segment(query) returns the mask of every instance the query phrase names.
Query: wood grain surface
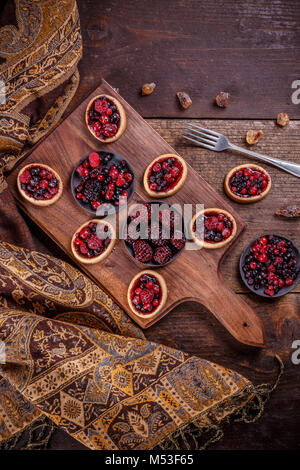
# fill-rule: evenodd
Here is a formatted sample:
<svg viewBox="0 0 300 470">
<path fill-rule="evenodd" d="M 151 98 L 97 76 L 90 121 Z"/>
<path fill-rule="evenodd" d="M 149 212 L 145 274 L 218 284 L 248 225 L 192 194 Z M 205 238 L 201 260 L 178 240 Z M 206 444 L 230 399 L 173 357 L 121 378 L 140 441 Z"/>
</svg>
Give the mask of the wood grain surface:
<svg viewBox="0 0 300 470">
<path fill-rule="evenodd" d="M 300 106 L 291 102 L 292 82 L 299 79 L 299 28 L 300 5 L 299 0 L 227 0 L 223 2 L 216 0 L 154 0 L 146 2 L 138 0 L 78 0 L 83 38 L 83 57 L 79 65 L 81 81 L 70 108 L 74 108 L 98 85 L 103 75 L 145 118 L 165 117 L 165 119 L 149 119 L 148 123 L 194 167 L 219 194 L 223 195 L 223 178 L 230 167 L 249 160 L 230 152 L 215 154 L 185 143 L 180 138 L 185 118 L 202 119 L 195 122 L 224 133 L 236 143 L 244 145 L 244 133 L 250 128 L 264 130 L 264 137 L 256 146 L 257 151 L 300 163 L 300 122 L 293 121 L 284 129 L 278 128 L 274 121 L 278 112 L 285 111 L 296 120 L 300 118 Z M 277 300 L 266 300 L 249 293 L 240 280 L 236 263 L 242 249 L 257 233 L 276 231 L 287 236 L 300 246 L 300 220 L 277 219 L 273 215 L 278 206 L 300 202 L 299 179 L 268 166 L 274 185 L 267 198 L 258 203 L 245 206 L 230 202 L 247 223 L 247 229 L 238 240 L 222 266 L 222 275 L 228 287 L 235 290 L 258 314 L 265 325 L 267 344 L 265 349 L 242 348 L 206 308 L 194 302 L 187 302 L 175 308 L 159 322 L 144 332 L 149 340 L 178 348 L 240 372 L 256 384 L 275 382 L 278 371 L 274 355 L 279 354 L 286 367 L 278 387 L 272 394 L 260 419 L 251 424 L 237 423 L 225 427 L 223 439 L 213 445 L 211 449 L 299 450 L 300 404 L 300 366 L 291 362 L 293 340 L 300 340 L 300 285 L 289 294 Z M 33 235 L 36 249 L 65 259 L 73 263 L 58 246 L 23 213 Z M 55 433 L 51 445 L 53 449 L 79 449 L 83 446 L 60 430 Z M 178 90 L 186 90 L 193 98 L 193 105 L 185 112 L 178 107 L 175 95 Z M 213 103 L 215 95 L 222 90 L 231 92 L 231 104 L 226 110 L 218 108 Z M 158 83 L 154 94 L 141 98 L 139 91 L 142 84 L 153 80 Z"/>
<path fill-rule="evenodd" d="M 224 260 L 221 271 L 225 282 L 229 288 L 233 289 L 255 310 L 263 322 L 266 332 L 266 348 L 259 350 L 240 346 L 206 308 L 194 302 L 187 302 L 176 307 L 157 323 L 144 332 L 149 340 L 183 350 L 195 355 L 231 368 L 243 374 L 256 384 L 267 383 L 274 383 L 278 372 L 277 364 L 273 357 L 278 353 L 286 366 L 278 388 L 273 392 L 262 416 L 257 422 L 250 424 L 237 423 L 226 427 L 224 438 L 218 443 L 214 444 L 213 449 L 299 449 L 300 399 L 299 389 L 300 373 L 300 366 L 291 362 L 293 340 L 300 340 L 300 284 L 290 294 L 275 300 L 262 299 L 249 292 L 241 282 L 237 267 L 237 261 L 241 251 L 251 239 L 265 231 L 270 232 L 274 230 L 290 238 L 300 247 L 300 221 L 280 219 L 274 216 L 274 212 L 279 206 L 300 201 L 299 190 L 299 180 L 270 166 L 266 166 L 271 175 L 273 186 L 269 195 L 258 203 L 245 206 L 230 202 L 247 223 L 247 228 L 234 245 L 229 256 Z M 193 122 L 222 132 L 232 139 L 234 143 L 244 145 L 244 134 L 250 127 L 264 130 L 264 138 L 255 146 L 257 150 L 280 158 L 293 160 L 300 163 L 300 123 L 293 120 L 287 128 L 281 129 L 269 121 L 233 120 L 198 120 Z M 249 160 L 230 152 L 216 154 L 183 142 L 180 137 L 185 120 L 151 119 L 147 121 L 179 153 L 200 173 L 219 194 L 223 195 L 223 179 L 226 173 L 231 167 Z M 33 235 L 37 249 L 72 262 L 47 235 L 24 214 Z M 53 448 L 81 448 L 80 444 L 74 442 L 61 431 L 53 444 Z"/>
<path fill-rule="evenodd" d="M 294 118 L 300 118 L 300 105 L 292 104 L 292 81 L 299 79 L 300 5 L 299 0 L 227 0 L 223 2 L 216 0 L 175 0 L 171 1 L 161 0 L 142 1 L 138 0 L 78 0 L 85 55 L 79 66 L 81 84 L 75 99 L 76 104 L 95 88 L 102 77 L 119 89 L 122 96 L 144 117 L 212 117 L 220 119 L 233 118 L 276 118 L 278 112 L 284 111 Z M 194 104 L 186 111 L 180 110 L 175 93 L 183 90 L 190 94 Z M 226 109 L 221 109 L 214 105 L 214 98 L 221 91 L 228 91 L 231 95 L 231 105 Z M 155 81 L 157 86 L 153 94 L 140 100 L 140 89 L 143 83 Z"/>
<path fill-rule="evenodd" d="M 41 162 L 51 166 L 61 176 L 64 188 L 62 197 L 52 206 L 40 208 L 23 199 L 19 194 L 16 187 L 17 174 L 20 168 L 16 168 L 9 177 L 9 182 L 16 198 L 29 216 L 65 250 L 68 255 L 72 256 L 70 241 L 79 226 L 91 218 L 90 214 L 77 204 L 71 193 L 70 176 L 77 163 L 89 152 L 103 148 L 114 151 L 126 158 L 134 169 L 136 180 L 135 201 L 145 201 L 149 199 L 143 187 L 143 176 L 145 169 L 154 158 L 161 154 L 175 152 L 172 148 L 104 81 L 101 85 L 69 116 L 44 140 L 40 143 L 26 160 L 26 164 Z M 221 262 L 229 246 L 214 250 L 205 250 L 185 249 L 176 260 L 158 270 L 164 276 L 168 289 L 168 296 L 165 307 L 159 315 L 150 319 L 137 316 L 131 310 L 127 301 L 127 291 L 131 278 L 144 268 L 130 258 L 123 245 L 123 241 L 118 239 L 112 253 L 100 263 L 92 265 L 80 264 L 82 269 L 96 282 L 114 297 L 118 304 L 143 328 L 151 326 L 176 306 L 185 301 L 190 300 L 198 301 L 210 310 L 237 340 L 249 345 L 259 347 L 264 346 L 264 332 L 261 320 L 243 299 L 238 296 L 225 285 L 219 273 Z M 103 93 L 117 96 L 121 101 L 127 113 L 127 128 L 123 136 L 117 141 L 108 145 L 99 144 L 87 129 L 84 117 L 87 104 L 92 97 Z M 246 226 L 240 217 L 231 208 L 228 201 L 218 195 L 193 168 L 189 166 L 187 179 L 183 188 L 177 193 L 164 201 L 172 204 L 179 203 L 183 209 L 183 204 L 192 204 L 194 212 L 197 204 L 202 204 L 206 207 L 217 207 L 228 209 L 237 222 L 237 237 Z"/>
</svg>

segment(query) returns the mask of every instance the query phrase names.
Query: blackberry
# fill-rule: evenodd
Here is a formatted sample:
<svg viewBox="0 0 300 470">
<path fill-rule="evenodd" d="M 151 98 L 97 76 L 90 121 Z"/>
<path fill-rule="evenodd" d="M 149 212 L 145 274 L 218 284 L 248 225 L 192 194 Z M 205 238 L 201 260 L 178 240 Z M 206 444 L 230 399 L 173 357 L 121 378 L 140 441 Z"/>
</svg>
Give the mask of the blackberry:
<svg viewBox="0 0 300 470">
<path fill-rule="evenodd" d="M 88 201 L 91 202 L 99 199 L 100 198 L 100 194 L 102 187 L 101 183 L 97 180 L 88 180 L 85 184 L 83 191 L 83 194 Z"/>
</svg>

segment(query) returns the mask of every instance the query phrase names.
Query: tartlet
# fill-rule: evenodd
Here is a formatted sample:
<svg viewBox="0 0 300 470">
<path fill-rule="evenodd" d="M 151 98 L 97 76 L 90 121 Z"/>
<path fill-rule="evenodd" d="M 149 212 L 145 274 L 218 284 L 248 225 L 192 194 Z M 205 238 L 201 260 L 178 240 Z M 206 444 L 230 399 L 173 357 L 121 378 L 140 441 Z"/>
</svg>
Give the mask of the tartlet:
<svg viewBox="0 0 300 470">
<path fill-rule="evenodd" d="M 269 192 L 271 188 L 271 178 L 268 172 L 263 168 L 255 164 L 244 164 L 235 167 L 229 171 L 224 180 L 224 189 L 227 195 L 234 201 L 242 203 L 247 203 L 256 202 L 264 198 Z"/>
<path fill-rule="evenodd" d="M 93 136 L 98 140 L 104 143 L 110 143 L 115 141 L 121 137 L 125 130 L 127 121 L 124 108 L 118 100 L 112 96 L 104 94 L 101 94 L 91 99 L 87 106 L 85 117 L 87 127 Z"/>
<path fill-rule="evenodd" d="M 174 154 L 163 154 L 154 159 L 148 166 L 145 171 L 143 181 L 146 192 L 152 197 L 158 197 L 162 198 L 171 196 L 181 189 L 185 182 L 187 175 L 187 165 L 183 158 Z"/>
<path fill-rule="evenodd" d="M 75 258 L 82 263 L 89 264 L 95 264 L 105 259 L 113 250 L 116 240 L 115 230 L 109 222 L 96 219 L 93 219 L 82 224 L 74 234 L 71 241 L 71 246 L 72 252 Z"/>
<path fill-rule="evenodd" d="M 149 319 L 159 314 L 165 305 L 167 298 L 167 286 L 163 277 L 155 271 L 149 270 L 145 270 L 133 277 L 128 288 L 127 299 L 131 310 L 139 317 Z"/>
<path fill-rule="evenodd" d="M 23 198 L 34 205 L 43 207 L 52 205 L 61 197 L 63 190 L 63 183 L 58 173 L 47 165 L 38 163 L 33 163 L 27 165 L 20 170 L 17 177 L 17 186 L 20 193 Z"/>
<path fill-rule="evenodd" d="M 237 229 L 236 223 L 234 217 L 226 210 L 218 208 L 209 208 L 200 211 L 192 217 L 190 224 L 190 231 L 193 241 L 198 245 L 205 248 L 212 249 L 220 248 L 228 244 L 235 237 Z M 204 216 L 203 224 L 204 234 L 201 235 L 197 234 L 196 227 L 196 221 L 200 216 Z"/>
</svg>

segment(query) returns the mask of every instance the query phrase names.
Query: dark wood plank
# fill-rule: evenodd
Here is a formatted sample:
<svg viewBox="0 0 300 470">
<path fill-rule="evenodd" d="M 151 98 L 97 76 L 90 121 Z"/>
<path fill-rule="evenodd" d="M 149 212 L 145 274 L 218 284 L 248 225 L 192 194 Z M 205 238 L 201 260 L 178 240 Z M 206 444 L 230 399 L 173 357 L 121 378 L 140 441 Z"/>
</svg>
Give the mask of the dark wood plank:
<svg viewBox="0 0 300 470">
<path fill-rule="evenodd" d="M 248 292 L 241 280 L 237 269 L 239 257 L 244 247 L 254 238 L 265 233 L 278 233 L 291 239 L 300 248 L 300 219 L 289 220 L 277 217 L 273 214 L 279 207 L 297 202 L 300 206 L 300 179 L 269 165 L 262 164 L 270 173 L 272 180 L 272 190 L 266 198 L 257 203 L 243 205 L 230 200 L 231 204 L 247 223 L 247 229 L 233 246 L 229 257 L 225 258 L 222 268 L 222 274 L 229 287 L 237 292 Z M 184 127 L 188 124 L 187 120 L 155 120 L 147 120 L 176 151 L 186 159 L 220 195 L 224 196 L 223 181 L 226 174 L 232 167 L 248 162 L 253 162 L 253 159 L 229 151 L 216 153 L 188 143 L 181 137 Z M 246 120 L 236 121 L 198 120 L 193 122 L 202 126 L 225 134 L 233 143 L 246 147 L 245 136 L 248 129 L 262 129 L 265 135 L 255 146 L 256 151 L 271 156 L 300 163 L 300 125 L 299 121 L 293 121 L 284 129 L 280 128 L 271 121 L 252 121 Z M 300 283 L 293 291 L 300 292 Z"/>
<path fill-rule="evenodd" d="M 299 222 L 276 219 L 272 215 L 279 204 L 286 204 L 299 199 L 299 184 L 298 179 L 269 167 L 273 180 L 273 189 L 269 196 L 258 204 L 252 204 L 246 207 L 232 203 L 248 223 L 247 229 L 232 250 L 233 257 L 225 259 L 222 272 L 226 282 L 230 287 L 245 294 L 240 294 L 259 315 L 265 326 L 267 343 L 266 348 L 259 351 L 240 348 L 221 324 L 202 306 L 193 302 L 187 302 L 177 307 L 159 322 L 145 331 L 146 337 L 154 342 L 161 343 L 177 348 L 234 369 L 246 376 L 256 384 L 265 383 L 274 383 L 277 373 L 277 366 L 273 356 L 277 353 L 282 357 L 285 365 L 285 371 L 278 387 L 273 393 L 260 420 L 252 424 L 239 423 L 225 427 L 225 437 L 218 443 L 214 444 L 213 449 L 299 449 L 298 433 L 300 420 L 300 402 L 299 391 L 300 367 L 291 363 L 292 343 L 295 339 L 300 339 L 300 301 L 299 286 L 290 294 L 275 302 L 259 298 L 247 292 L 240 283 L 238 273 L 235 268 L 238 256 L 243 246 L 260 231 L 261 223 L 259 206 L 263 206 L 263 230 L 273 230 L 274 226 L 283 234 L 288 235 L 299 245 Z M 227 170 L 236 164 L 245 162 L 244 158 L 228 153 L 217 155 L 201 149 L 187 145 L 180 140 L 180 135 L 184 122 L 180 120 L 147 120 L 151 125 L 180 153 L 191 163 L 214 188 L 219 194 L 223 195 L 222 180 Z M 243 144 L 244 134 L 249 127 L 263 128 L 265 134 L 256 149 L 282 158 L 289 158 L 299 162 L 300 148 L 299 123 L 292 122 L 285 130 L 279 129 L 270 122 L 262 121 L 214 121 L 197 122 L 226 133 L 237 144 Z M 27 219 L 36 242 L 37 249 L 59 257 L 65 257 L 63 252 L 35 225 Z M 283 183 L 285 188 L 284 193 L 280 190 Z"/>
<path fill-rule="evenodd" d="M 201 0 L 153 0 L 149 2 L 113 0 L 80 0 L 78 4 L 83 38 L 84 54 L 80 66 L 81 83 L 73 104 L 80 102 L 99 82 L 101 77 L 106 78 L 113 86 L 118 87 L 123 97 L 144 117 L 212 117 L 220 119 L 233 118 L 275 118 L 278 112 L 286 111 L 294 118 L 300 118 L 300 105 L 292 104 L 292 81 L 299 79 L 300 3 L 296 0 L 281 0 L 276 2 L 251 0 L 229 0 L 224 3 L 214 0 L 205 1 Z M 186 90 L 193 98 L 193 104 L 186 112 L 179 109 L 176 97 L 176 91 Z M 231 105 L 225 110 L 214 106 L 214 98 L 221 90 L 231 92 Z M 142 84 L 153 80 L 158 84 L 152 96 L 141 97 L 139 93 Z"/>
<path fill-rule="evenodd" d="M 228 247 L 215 250 L 186 250 L 172 263 L 160 269 L 166 281 L 169 293 L 165 308 L 158 316 L 150 320 L 138 317 L 130 310 L 127 300 L 127 290 L 131 279 L 142 268 L 129 258 L 123 246 L 123 242 L 119 239 L 111 255 L 99 265 L 81 265 L 82 269 L 109 292 L 127 313 L 141 326 L 145 328 L 153 324 L 177 305 L 187 300 L 195 300 L 206 306 L 224 325 L 236 339 L 247 344 L 261 347 L 264 343 L 263 327 L 260 320 L 245 302 L 226 287 L 218 273 L 219 265 Z M 89 214 L 76 204 L 70 190 L 70 176 L 76 163 L 90 151 L 100 147 L 86 127 L 84 116 L 89 97 L 59 126 L 37 147 L 27 159 L 26 163 L 41 161 L 51 166 L 61 175 L 65 190 L 62 197 L 55 205 L 42 209 L 22 200 L 16 189 L 17 168 L 9 177 L 9 181 L 18 201 L 33 220 L 71 256 L 70 241 L 73 234 L 81 224 L 90 219 Z M 175 152 L 127 103 L 118 96 L 125 107 L 127 115 L 127 129 L 121 139 L 107 147 L 128 159 L 135 171 L 137 183 L 135 196 L 137 200 L 148 200 L 142 182 L 144 170 L 156 155 Z M 224 199 L 220 197 L 190 166 L 185 186 L 167 202 L 183 204 L 203 204 L 207 207 L 219 207 L 229 210 L 237 221 L 237 235 L 245 228 L 242 220 Z M 111 94 L 115 92 L 104 82 L 92 95 L 104 93 Z M 179 287 L 178 282 L 179 272 L 181 281 Z"/>
<path fill-rule="evenodd" d="M 206 359 L 231 368 L 241 373 L 250 379 L 255 384 L 267 383 L 271 384 L 275 382 L 278 372 L 277 362 L 274 358 L 276 353 L 281 357 L 285 365 L 285 369 L 278 387 L 272 394 L 260 419 L 252 424 L 238 423 L 229 425 L 224 427 L 225 435 L 221 441 L 213 445 L 210 449 L 259 450 L 299 449 L 299 443 L 298 432 L 300 420 L 300 398 L 299 393 L 300 365 L 293 364 L 291 360 L 293 340 L 300 339 L 300 294 L 290 294 L 284 297 L 275 307 L 272 303 L 259 300 L 252 294 L 247 296 L 247 302 L 252 305 L 261 317 L 266 328 L 267 340 L 267 348 L 259 351 L 241 350 L 237 343 L 233 345 L 228 333 L 222 326 L 207 310 L 195 303 L 186 303 L 176 308 L 158 323 L 146 331 L 147 338 L 153 341 L 184 350 Z"/>
</svg>

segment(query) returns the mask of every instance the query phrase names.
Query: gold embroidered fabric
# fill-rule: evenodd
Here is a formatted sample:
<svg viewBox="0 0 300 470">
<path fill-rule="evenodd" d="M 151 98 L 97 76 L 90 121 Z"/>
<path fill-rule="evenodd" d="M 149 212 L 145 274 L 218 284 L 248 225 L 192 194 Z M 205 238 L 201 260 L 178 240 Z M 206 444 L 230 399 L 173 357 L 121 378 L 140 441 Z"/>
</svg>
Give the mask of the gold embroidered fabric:
<svg viewBox="0 0 300 470">
<path fill-rule="evenodd" d="M 0 339 L 5 345 L 7 363 L 0 366 L 0 441 L 8 438 L 41 414 L 45 414 L 72 436 L 91 449 L 148 449 L 158 446 L 177 432 L 182 439 L 185 429 L 191 425 L 200 430 L 214 430 L 220 423 L 255 399 L 256 391 L 249 381 L 233 371 L 177 350 L 147 341 L 142 333 L 107 295 L 78 271 L 60 260 L 2 242 L 0 246 Z"/>
<path fill-rule="evenodd" d="M 75 0 L 15 0 L 15 13 L 17 25 L 8 25 L 0 28 L 0 56 L 5 60 L 0 67 L 0 79 L 4 85 L 1 89 L 0 94 L 1 103 L 5 98 L 6 104 L 0 104 L 0 192 L 4 189 L 6 185 L 3 173 L 13 167 L 17 160 L 21 158 L 25 152 L 28 145 L 32 145 L 55 125 L 65 110 L 76 90 L 79 82 L 79 77 L 77 65 L 82 53 L 82 47 L 78 12 Z M 47 95 L 47 106 L 43 115 L 39 114 L 44 106 L 43 100 Z M 12 2 L 6 2 L 7 6 Z"/>
</svg>

